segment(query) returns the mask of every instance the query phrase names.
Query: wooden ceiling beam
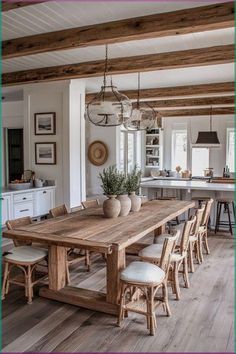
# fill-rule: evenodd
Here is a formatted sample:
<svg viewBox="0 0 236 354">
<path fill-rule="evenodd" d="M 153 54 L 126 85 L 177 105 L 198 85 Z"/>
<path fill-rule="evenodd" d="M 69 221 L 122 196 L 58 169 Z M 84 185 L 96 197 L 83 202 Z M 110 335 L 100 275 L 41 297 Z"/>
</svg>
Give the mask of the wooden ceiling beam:
<svg viewBox="0 0 236 354">
<path fill-rule="evenodd" d="M 165 108 L 186 107 L 203 106 L 224 105 L 234 105 L 234 97 L 233 95 L 231 96 L 225 96 L 211 97 L 191 98 L 171 99 L 161 100 L 149 101 L 147 102 L 151 107 L 156 108 Z M 141 105 L 142 107 L 142 103 L 141 101 Z"/>
<path fill-rule="evenodd" d="M 207 108 L 187 109 L 166 110 L 161 109 L 157 111 L 165 118 L 166 117 L 174 117 L 193 116 L 208 116 L 208 118 L 211 114 L 214 115 L 234 115 L 234 107 L 216 107 L 218 108 L 213 108 L 211 111 L 211 108 Z"/>
<path fill-rule="evenodd" d="M 162 70 L 212 65 L 230 63 L 234 61 L 234 45 L 226 45 L 222 46 L 219 46 L 195 49 L 147 55 L 110 59 L 108 63 L 108 71 L 110 75 L 134 73 L 135 72 L 142 72 Z M 2 74 L 2 85 L 13 85 L 38 82 L 80 78 L 97 77 L 102 76 L 104 71 L 104 60 L 99 61 L 85 62 L 75 64 L 63 65 L 22 71 Z"/>
<path fill-rule="evenodd" d="M 146 16 L 133 18 L 82 27 L 63 30 L 4 41 L 2 48 L 2 55 L 3 59 L 8 59 L 28 55 L 53 51 L 72 49 L 74 48 L 108 44 L 122 42 L 152 38 L 199 32 L 224 28 L 234 27 L 234 2 L 226 2 L 211 5 Z M 14 2 L 8 4 L 13 6 Z M 19 4 L 18 6 L 27 6 Z"/>
<path fill-rule="evenodd" d="M 20 8 L 24 7 L 29 6 L 35 5 L 46 1 L 46 0 L 44 1 L 2 1 L 1 8 L 2 12 L 4 12 Z"/>
<path fill-rule="evenodd" d="M 168 87 L 155 88 L 143 89 L 140 90 L 140 99 L 143 100 L 151 99 L 151 100 L 163 98 L 168 98 L 190 96 L 206 96 L 218 94 L 234 94 L 234 82 L 224 82 L 222 83 L 215 83 L 195 85 L 180 86 Z M 137 99 L 137 90 L 126 90 L 121 92 L 130 98 L 133 100 Z M 86 95 L 86 102 L 91 101 L 95 95 L 95 93 L 90 93 Z"/>
</svg>

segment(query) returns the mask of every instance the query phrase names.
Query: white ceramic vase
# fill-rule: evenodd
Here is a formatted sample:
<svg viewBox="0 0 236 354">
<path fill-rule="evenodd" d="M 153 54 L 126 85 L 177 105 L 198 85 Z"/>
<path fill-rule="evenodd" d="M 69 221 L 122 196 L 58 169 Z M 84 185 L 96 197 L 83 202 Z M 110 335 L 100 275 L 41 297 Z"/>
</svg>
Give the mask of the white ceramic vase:
<svg viewBox="0 0 236 354">
<path fill-rule="evenodd" d="M 127 194 L 125 195 L 119 195 L 117 198 L 118 201 L 119 199 L 121 206 L 121 208 L 119 216 L 127 216 L 129 213 L 131 209 L 131 200 L 128 196 Z"/>
<path fill-rule="evenodd" d="M 104 216 L 108 218 L 115 218 L 119 216 L 121 209 L 121 205 L 120 201 L 115 198 L 118 196 L 114 195 L 107 195 L 108 199 L 105 200 L 103 204 L 103 208 Z"/>
<path fill-rule="evenodd" d="M 136 212 L 138 212 L 140 210 L 141 206 L 141 202 L 142 202 L 140 197 L 135 194 L 135 192 L 131 192 L 129 197 L 131 201 L 131 211 Z"/>
</svg>

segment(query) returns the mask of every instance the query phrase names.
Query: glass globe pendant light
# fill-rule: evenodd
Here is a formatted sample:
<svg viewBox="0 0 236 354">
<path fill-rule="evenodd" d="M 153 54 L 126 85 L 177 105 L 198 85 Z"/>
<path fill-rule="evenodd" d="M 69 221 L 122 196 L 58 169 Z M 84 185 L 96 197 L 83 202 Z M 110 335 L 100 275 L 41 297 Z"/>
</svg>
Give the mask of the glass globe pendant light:
<svg viewBox="0 0 236 354">
<path fill-rule="evenodd" d="M 149 130 L 155 127 L 157 120 L 160 116 L 160 114 L 153 109 L 148 103 L 148 102 L 143 101 L 145 102 L 140 103 L 140 73 L 138 73 L 138 84 L 137 101 L 134 105 L 134 106 L 130 120 L 125 123 L 124 126 L 127 130 L 138 130 L 136 131 L 145 130 Z"/>
<path fill-rule="evenodd" d="M 106 44 L 106 51 L 105 66 L 103 84 L 99 93 L 87 104 L 86 109 L 86 116 L 95 126 L 109 127 L 121 125 L 127 123 L 131 116 L 132 110 L 132 104 L 128 97 L 118 91 L 117 87 L 113 86 L 112 79 L 109 87 L 107 84 L 108 58 L 108 48 Z"/>
</svg>

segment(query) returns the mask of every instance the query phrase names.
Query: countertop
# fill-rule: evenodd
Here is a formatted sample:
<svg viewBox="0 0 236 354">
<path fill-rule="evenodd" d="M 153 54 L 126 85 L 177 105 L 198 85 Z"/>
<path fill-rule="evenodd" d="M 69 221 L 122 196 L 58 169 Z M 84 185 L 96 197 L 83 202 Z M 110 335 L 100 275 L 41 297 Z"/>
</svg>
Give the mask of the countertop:
<svg viewBox="0 0 236 354">
<path fill-rule="evenodd" d="M 176 181 L 170 180 L 150 180 L 141 183 L 141 187 L 146 188 L 156 188 L 185 189 L 196 190 L 217 191 L 234 192 L 235 188 L 234 184 L 218 183 L 210 183 L 203 181 L 186 181 L 174 180 Z"/>
<path fill-rule="evenodd" d="M 56 186 L 44 186 L 46 187 L 35 188 L 37 187 L 31 188 L 20 190 L 13 190 L 8 187 L 2 187 L 1 195 L 2 193 L 2 195 L 6 194 L 10 194 L 11 193 L 16 194 L 28 192 L 37 191 L 48 189 L 56 188 Z"/>
</svg>

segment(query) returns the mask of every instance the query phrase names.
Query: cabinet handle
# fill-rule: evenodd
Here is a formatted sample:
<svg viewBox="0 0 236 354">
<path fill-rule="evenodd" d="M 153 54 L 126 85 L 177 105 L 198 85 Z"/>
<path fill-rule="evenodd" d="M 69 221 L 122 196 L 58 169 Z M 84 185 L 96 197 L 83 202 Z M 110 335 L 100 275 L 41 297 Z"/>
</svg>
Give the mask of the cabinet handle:
<svg viewBox="0 0 236 354">
<path fill-rule="evenodd" d="M 25 212 L 30 210 L 28 209 L 22 209 L 24 210 L 20 210 L 20 212 Z"/>
<path fill-rule="evenodd" d="M 23 196 L 23 200 L 26 200 L 28 198 L 24 197 Z"/>
<path fill-rule="evenodd" d="M 43 194 L 46 194 L 48 192 L 44 191 L 43 190 Z"/>
</svg>

